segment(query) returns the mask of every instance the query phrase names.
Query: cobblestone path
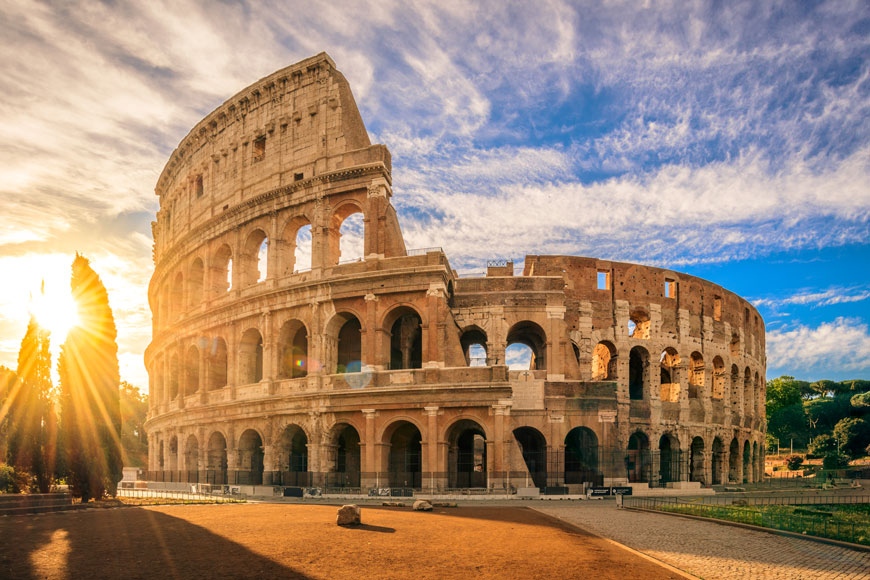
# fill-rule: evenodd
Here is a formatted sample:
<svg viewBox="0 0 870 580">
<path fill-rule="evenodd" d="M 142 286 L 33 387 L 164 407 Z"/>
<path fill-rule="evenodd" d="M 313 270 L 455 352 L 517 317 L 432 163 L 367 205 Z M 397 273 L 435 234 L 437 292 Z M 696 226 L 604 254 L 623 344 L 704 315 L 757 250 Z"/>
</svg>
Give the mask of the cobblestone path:
<svg viewBox="0 0 870 580">
<path fill-rule="evenodd" d="M 796 580 L 870 579 L 870 552 L 861 552 L 805 540 L 673 516 L 617 509 L 612 501 L 594 501 L 570 506 L 534 507 L 539 511 L 562 519 L 594 533 L 616 541 L 705 580 L 757 579 Z"/>
</svg>

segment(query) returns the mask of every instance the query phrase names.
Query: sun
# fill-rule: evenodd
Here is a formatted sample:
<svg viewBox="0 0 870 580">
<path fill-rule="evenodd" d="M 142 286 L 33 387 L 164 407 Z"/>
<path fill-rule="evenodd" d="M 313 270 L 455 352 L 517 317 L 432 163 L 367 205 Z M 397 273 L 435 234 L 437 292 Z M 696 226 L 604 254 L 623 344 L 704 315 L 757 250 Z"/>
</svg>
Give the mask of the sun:
<svg viewBox="0 0 870 580">
<path fill-rule="evenodd" d="M 29 311 L 36 319 L 39 325 L 51 333 L 52 344 L 59 344 L 64 341 L 70 329 L 79 323 L 77 306 L 67 287 L 55 285 L 51 286 L 43 285 L 40 291 L 32 293 L 29 307 Z"/>
</svg>

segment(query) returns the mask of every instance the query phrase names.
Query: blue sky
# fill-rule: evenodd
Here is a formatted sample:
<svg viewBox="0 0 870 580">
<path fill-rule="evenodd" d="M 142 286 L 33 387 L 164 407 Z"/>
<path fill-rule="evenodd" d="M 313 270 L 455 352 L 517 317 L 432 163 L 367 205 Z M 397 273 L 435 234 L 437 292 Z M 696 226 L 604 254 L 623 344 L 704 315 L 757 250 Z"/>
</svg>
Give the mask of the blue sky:
<svg viewBox="0 0 870 580">
<path fill-rule="evenodd" d="M 752 300 L 764 315 L 768 332 L 768 378 L 788 373 L 803 378 L 870 378 L 870 7 L 866 2 L 413 2 L 89 2 L 41 3 L 1 0 L 0 5 L 0 187 L 4 226 L 0 231 L 0 271 L 21 282 L 0 290 L 0 364 L 13 364 L 27 315 L 20 303 L 46 269 L 69 262 L 76 249 L 90 256 L 109 288 L 118 320 L 122 376 L 145 386 L 141 354 L 151 335 L 145 294 L 150 273 L 150 223 L 158 205 L 152 189 L 168 155 L 198 120 L 238 90 L 278 69 L 325 50 L 349 80 L 373 141 L 387 144 L 393 153 L 394 199 L 409 247 L 442 246 L 458 271 L 482 271 L 487 258 L 523 259 L 524 254 L 561 253 L 663 265 L 712 280 Z"/>
</svg>

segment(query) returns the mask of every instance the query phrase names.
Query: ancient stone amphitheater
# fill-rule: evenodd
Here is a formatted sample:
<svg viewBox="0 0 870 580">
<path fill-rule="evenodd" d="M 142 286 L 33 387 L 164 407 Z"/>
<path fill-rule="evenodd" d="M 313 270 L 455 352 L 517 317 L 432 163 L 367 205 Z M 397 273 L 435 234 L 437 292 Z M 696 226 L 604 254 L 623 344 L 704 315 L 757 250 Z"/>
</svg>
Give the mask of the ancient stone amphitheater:
<svg viewBox="0 0 870 580">
<path fill-rule="evenodd" d="M 758 480 L 764 460 L 765 334 L 760 315 L 746 300 L 710 282 L 666 269 L 573 256 L 526 256 L 521 276 L 510 262 L 490 262 L 484 276 L 459 277 L 440 248 L 407 249 L 391 199 L 391 158 L 386 146 L 371 144 L 347 81 L 327 55 L 321 54 L 270 75 L 237 94 L 196 125 L 171 156 L 156 186 L 161 206 L 153 225 L 155 270 L 149 289 L 154 335 L 145 357 L 150 376 L 149 479 L 156 482 L 304 487 L 366 491 L 375 487 L 501 491 L 535 487 L 550 493 L 577 492 L 590 485 L 630 484 L 638 494 L 662 487 L 692 487 Z M 528 370 L 511 370 L 505 355 L 516 347 L 527 351 Z M 353 239 L 362 240 L 351 260 Z"/>
</svg>

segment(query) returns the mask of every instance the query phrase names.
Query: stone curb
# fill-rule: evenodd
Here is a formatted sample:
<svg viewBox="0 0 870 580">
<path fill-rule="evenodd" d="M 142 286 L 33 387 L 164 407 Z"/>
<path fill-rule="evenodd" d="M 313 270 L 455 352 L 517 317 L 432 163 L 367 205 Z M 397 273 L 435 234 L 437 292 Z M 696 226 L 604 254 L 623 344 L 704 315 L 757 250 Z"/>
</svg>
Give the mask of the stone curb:
<svg viewBox="0 0 870 580">
<path fill-rule="evenodd" d="M 870 552 L 870 546 L 861 545 L 843 541 L 798 533 L 789 531 L 763 527 L 754 525 L 686 514 L 682 514 L 631 507 L 625 507 L 621 509 L 634 511 L 680 517 L 690 519 L 735 527 L 777 535 L 802 539 L 815 542 L 863 552 Z"/>
<path fill-rule="evenodd" d="M 664 568 L 673 573 L 678 575 L 687 580 L 702 580 L 700 577 L 693 575 L 670 564 L 654 557 L 634 549 L 621 543 L 593 532 L 577 524 L 560 517 L 541 511 L 535 507 L 528 507 L 542 515 L 555 520 L 563 524 L 581 531 L 585 533 L 599 538 L 630 553 Z"/>
</svg>

